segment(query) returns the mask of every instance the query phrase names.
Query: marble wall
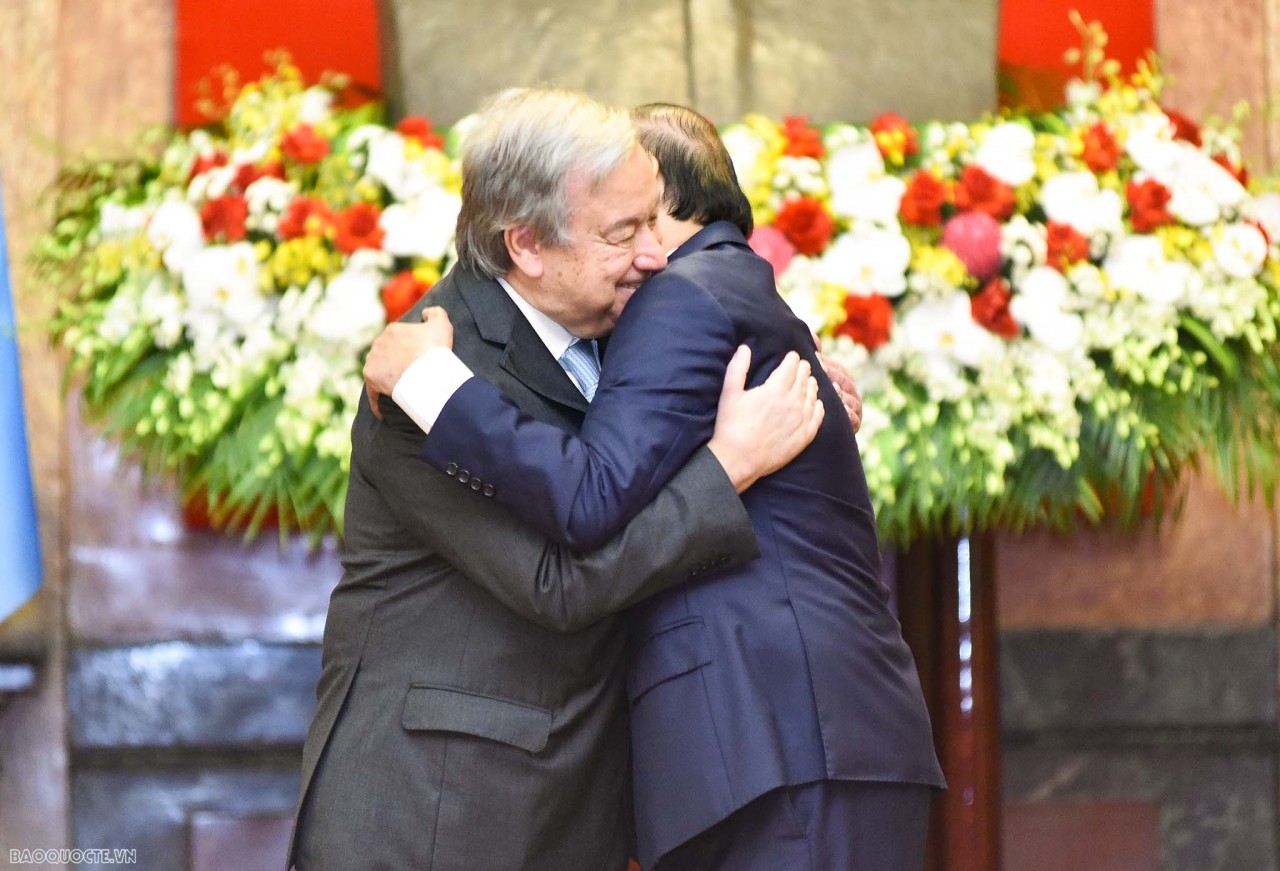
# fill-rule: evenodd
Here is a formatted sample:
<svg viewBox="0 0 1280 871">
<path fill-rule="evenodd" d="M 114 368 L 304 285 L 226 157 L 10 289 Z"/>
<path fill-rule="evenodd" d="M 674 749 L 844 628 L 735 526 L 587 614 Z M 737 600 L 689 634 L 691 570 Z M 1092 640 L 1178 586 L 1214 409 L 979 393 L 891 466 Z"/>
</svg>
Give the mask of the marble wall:
<svg viewBox="0 0 1280 871">
<path fill-rule="evenodd" d="M 599 98 L 625 105 L 661 100 L 692 105 L 722 124 L 754 111 L 772 115 L 807 114 L 815 120 L 867 120 L 886 110 L 917 118 L 965 118 L 978 116 L 996 105 L 996 48 L 998 4 L 995 0 L 914 0 L 908 3 L 884 3 L 873 0 L 748 0 L 659 0 L 639 5 L 619 0 L 559 0 L 549 3 L 515 4 L 498 0 L 383 0 L 384 19 L 398 49 L 385 54 L 386 80 L 397 108 L 450 123 L 472 110 L 482 97 L 502 87 L 547 82 L 586 90 Z"/>
</svg>

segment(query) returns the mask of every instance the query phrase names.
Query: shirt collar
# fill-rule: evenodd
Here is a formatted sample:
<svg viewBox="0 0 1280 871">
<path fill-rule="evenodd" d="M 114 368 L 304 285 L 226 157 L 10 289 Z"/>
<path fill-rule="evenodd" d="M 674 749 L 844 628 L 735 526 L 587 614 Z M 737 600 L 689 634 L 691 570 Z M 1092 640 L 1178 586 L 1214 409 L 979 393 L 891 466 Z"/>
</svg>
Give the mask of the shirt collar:
<svg viewBox="0 0 1280 871">
<path fill-rule="evenodd" d="M 498 277 L 497 281 L 526 318 L 553 357 L 558 360 L 577 338 L 570 333 L 562 326 L 534 307 L 524 298 L 502 277 Z"/>
</svg>

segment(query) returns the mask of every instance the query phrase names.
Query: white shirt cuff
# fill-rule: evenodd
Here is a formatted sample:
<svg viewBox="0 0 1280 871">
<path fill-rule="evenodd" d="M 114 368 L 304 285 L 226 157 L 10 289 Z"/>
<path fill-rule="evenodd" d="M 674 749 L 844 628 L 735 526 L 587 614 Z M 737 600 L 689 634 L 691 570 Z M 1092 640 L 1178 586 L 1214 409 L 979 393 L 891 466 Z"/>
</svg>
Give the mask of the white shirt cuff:
<svg viewBox="0 0 1280 871">
<path fill-rule="evenodd" d="M 474 374 L 449 348 L 433 347 L 420 356 L 404 371 L 393 390 L 392 398 L 418 425 L 425 433 L 429 433 L 449 399 Z"/>
</svg>

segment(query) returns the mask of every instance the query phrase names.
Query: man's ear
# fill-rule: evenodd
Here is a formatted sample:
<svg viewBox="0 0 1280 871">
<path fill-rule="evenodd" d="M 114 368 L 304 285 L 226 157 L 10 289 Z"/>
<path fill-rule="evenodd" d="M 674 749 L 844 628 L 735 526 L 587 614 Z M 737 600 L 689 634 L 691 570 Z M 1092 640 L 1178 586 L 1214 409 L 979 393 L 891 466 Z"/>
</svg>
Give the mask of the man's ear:
<svg viewBox="0 0 1280 871">
<path fill-rule="evenodd" d="M 518 224 L 507 227 L 504 231 L 504 241 L 514 267 L 532 279 L 541 279 L 544 269 L 542 254 L 543 245 L 537 240 L 536 235 L 528 224 Z"/>
</svg>

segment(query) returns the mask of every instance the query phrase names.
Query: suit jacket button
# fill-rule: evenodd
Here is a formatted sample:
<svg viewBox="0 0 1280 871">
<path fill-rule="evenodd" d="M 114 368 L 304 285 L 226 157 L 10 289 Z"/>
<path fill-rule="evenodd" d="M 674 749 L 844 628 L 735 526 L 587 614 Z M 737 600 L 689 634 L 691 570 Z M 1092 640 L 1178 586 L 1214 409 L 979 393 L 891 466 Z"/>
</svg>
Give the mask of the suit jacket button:
<svg viewBox="0 0 1280 871">
<path fill-rule="evenodd" d="M 445 472 L 447 475 L 452 477 L 457 475 L 459 470 L 457 464 L 452 462 L 446 465 Z"/>
<path fill-rule="evenodd" d="M 478 491 L 482 489 L 483 483 L 478 477 L 474 477 L 470 479 L 470 486 L 473 491 Z"/>
<path fill-rule="evenodd" d="M 457 475 L 458 481 L 462 483 L 467 483 L 471 478 L 471 473 L 465 469 L 460 469 Z"/>
<path fill-rule="evenodd" d="M 495 493 L 495 489 L 493 485 L 485 483 L 482 489 L 483 495 L 487 497 L 492 497 Z"/>
</svg>

